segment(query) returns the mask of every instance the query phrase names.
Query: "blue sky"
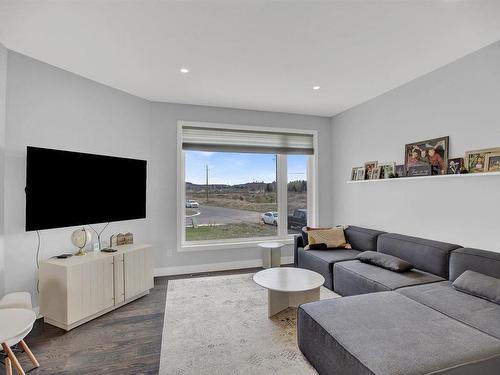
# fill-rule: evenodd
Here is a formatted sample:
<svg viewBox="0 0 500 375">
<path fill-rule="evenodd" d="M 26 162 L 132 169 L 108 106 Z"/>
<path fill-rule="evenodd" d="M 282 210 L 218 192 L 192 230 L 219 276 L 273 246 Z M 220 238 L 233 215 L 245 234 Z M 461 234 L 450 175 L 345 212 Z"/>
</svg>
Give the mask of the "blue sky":
<svg viewBox="0 0 500 375">
<path fill-rule="evenodd" d="M 263 181 L 267 183 L 275 181 L 276 177 L 275 165 L 276 161 L 275 155 L 271 154 L 235 153 L 216 152 L 186 151 L 186 182 L 191 182 L 197 184 L 205 184 L 205 165 L 209 165 L 209 184 L 227 184 L 231 185 L 257 181 Z M 307 180 L 307 156 L 297 155 L 288 155 L 288 181 L 297 180 Z"/>
</svg>

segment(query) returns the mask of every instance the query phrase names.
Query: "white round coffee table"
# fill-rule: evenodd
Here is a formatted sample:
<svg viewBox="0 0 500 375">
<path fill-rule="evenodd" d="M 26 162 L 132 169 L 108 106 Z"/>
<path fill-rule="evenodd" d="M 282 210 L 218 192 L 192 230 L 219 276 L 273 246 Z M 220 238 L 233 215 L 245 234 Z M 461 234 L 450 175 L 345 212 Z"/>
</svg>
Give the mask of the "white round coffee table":
<svg viewBox="0 0 500 375">
<path fill-rule="evenodd" d="M 16 357 L 10 347 L 15 344 L 19 343 L 30 359 L 35 367 L 39 367 L 39 364 L 31 351 L 26 344 L 23 339 L 31 330 L 36 319 L 36 315 L 32 310 L 17 308 L 7 308 L 5 309 L 0 309 L 0 342 L 4 350 L 7 355 L 5 365 L 7 374 L 12 374 L 12 364 L 19 375 L 24 374 L 25 373 Z"/>
<path fill-rule="evenodd" d="M 323 276 L 313 271 L 298 268 L 284 267 L 267 269 L 256 273 L 253 278 L 256 283 L 264 288 L 268 289 L 268 316 L 270 317 L 289 307 L 297 307 L 301 304 L 316 301 L 320 299 L 320 288 L 325 281 Z"/>
<path fill-rule="evenodd" d="M 263 243 L 260 243 L 257 245 L 263 249 L 263 268 L 280 267 L 281 263 L 281 249 L 285 244 L 278 242 L 267 242 Z"/>
</svg>

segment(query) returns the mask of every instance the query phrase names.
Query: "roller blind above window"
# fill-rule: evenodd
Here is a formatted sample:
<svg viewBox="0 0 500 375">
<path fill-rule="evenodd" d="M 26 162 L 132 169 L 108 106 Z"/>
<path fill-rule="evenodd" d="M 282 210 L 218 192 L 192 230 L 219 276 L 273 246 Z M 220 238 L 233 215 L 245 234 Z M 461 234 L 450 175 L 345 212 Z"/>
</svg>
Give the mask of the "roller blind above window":
<svg viewBox="0 0 500 375">
<path fill-rule="evenodd" d="M 312 134 L 302 133 L 280 132 L 238 129 L 228 129 L 192 126 L 182 125 L 182 146 L 183 150 L 213 151 L 216 152 L 248 152 L 278 154 L 294 154 L 309 155 L 314 154 L 314 143 Z"/>
</svg>

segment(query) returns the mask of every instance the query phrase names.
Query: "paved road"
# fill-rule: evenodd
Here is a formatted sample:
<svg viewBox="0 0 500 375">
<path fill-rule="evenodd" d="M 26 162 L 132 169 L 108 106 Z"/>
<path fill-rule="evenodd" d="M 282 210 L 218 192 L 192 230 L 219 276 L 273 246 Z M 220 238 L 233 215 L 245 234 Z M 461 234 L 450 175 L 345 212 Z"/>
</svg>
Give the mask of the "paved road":
<svg viewBox="0 0 500 375">
<path fill-rule="evenodd" d="M 249 223 L 254 224 L 260 222 L 260 217 L 261 213 L 238 209 L 227 208 L 201 205 L 198 210 L 202 213 L 196 217 L 198 225 L 203 224 L 226 224 Z M 192 223 L 190 218 L 186 218 L 186 225 L 191 227 Z M 300 231 L 288 229 L 290 234 L 300 233 Z"/>
<path fill-rule="evenodd" d="M 198 224 L 230 224 L 246 222 L 247 223 L 258 223 L 260 219 L 260 213 L 256 212 L 238 209 L 227 208 L 201 205 L 198 210 L 202 213 L 196 217 Z M 186 224 L 191 226 L 191 219 L 186 217 Z"/>
</svg>

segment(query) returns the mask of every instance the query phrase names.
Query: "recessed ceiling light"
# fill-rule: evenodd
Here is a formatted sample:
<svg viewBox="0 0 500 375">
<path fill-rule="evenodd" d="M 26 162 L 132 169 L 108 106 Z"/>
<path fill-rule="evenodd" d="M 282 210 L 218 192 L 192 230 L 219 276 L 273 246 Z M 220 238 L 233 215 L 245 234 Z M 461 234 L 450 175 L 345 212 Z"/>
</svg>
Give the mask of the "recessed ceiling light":
<svg viewBox="0 0 500 375">
<path fill-rule="evenodd" d="M 181 68 L 180 71 L 182 74 L 186 74 L 189 73 L 189 69 L 187 68 Z"/>
<path fill-rule="evenodd" d="M 315 91 L 320 90 L 321 87 L 319 86 L 313 86 L 313 90 L 317 90 Z"/>
</svg>

